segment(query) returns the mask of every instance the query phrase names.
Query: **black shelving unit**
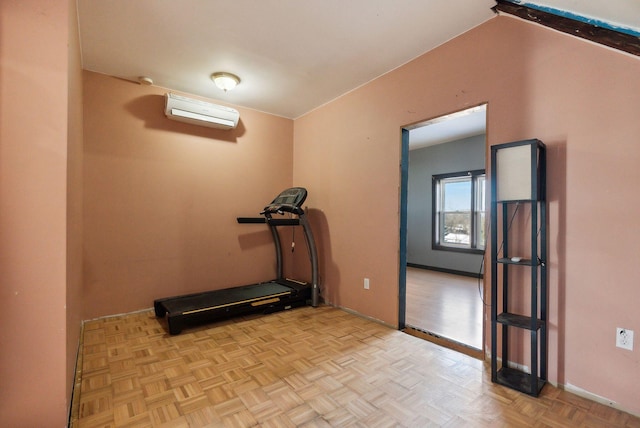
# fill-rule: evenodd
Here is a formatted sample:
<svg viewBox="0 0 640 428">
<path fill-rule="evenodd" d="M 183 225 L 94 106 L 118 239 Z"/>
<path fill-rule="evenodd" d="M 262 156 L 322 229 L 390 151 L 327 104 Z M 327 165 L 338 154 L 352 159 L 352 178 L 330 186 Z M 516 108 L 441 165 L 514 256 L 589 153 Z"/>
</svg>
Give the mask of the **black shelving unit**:
<svg viewBox="0 0 640 428">
<path fill-rule="evenodd" d="M 544 144 L 536 139 L 532 139 L 491 146 L 491 245 L 492 249 L 491 266 L 491 328 L 492 342 L 491 375 L 494 382 L 537 397 L 547 380 L 547 256 L 546 149 Z M 529 361 L 513 362 L 509 355 L 520 342 L 511 342 L 510 337 L 528 337 L 530 345 Z M 527 313 L 514 313 L 511 309 L 515 299 L 526 297 L 527 286 L 530 287 L 530 306 Z M 513 236 L 512 227 L 514 220 L 518 220 L 520 236 Z M 522 232 L 522 224 L 530 221 L 530 231 Z M 515 254 L 514 246 L 521 253 L 526 246 L 528 254 Z M 528 362 L 529 370 L 523 369 Z M 498 356 L 502 360 L 499 367 Z"/>
</svg>

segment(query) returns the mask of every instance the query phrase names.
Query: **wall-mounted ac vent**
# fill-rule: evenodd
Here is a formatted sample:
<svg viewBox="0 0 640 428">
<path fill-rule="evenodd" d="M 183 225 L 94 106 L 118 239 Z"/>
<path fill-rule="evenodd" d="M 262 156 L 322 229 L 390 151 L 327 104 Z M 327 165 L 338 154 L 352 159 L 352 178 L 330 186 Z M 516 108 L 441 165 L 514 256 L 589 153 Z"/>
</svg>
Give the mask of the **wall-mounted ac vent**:
<svg viewBox="0 0 640 428">
<path fill-rule="evenodd" d="M 236 128 L 239 120 L 239 112 L 235 109 L 181 96 L 171 93 L 167 93 L 165 103 L 165 115 L 170 119 L 201 126 L 223 129 L 231 129 Z"/>
</svg>

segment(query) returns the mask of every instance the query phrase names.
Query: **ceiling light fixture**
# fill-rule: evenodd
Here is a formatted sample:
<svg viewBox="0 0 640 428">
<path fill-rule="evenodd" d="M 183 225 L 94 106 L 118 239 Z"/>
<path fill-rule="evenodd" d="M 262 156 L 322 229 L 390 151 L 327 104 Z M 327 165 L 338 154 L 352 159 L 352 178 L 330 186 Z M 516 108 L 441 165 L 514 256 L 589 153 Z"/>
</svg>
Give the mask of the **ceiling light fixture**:
<svg viewBox="0 0 640 428">
<path fill-rule="evenodd" d="M 216 72 L 211 75 L 211 78 L 217 87 L 225 91 L 233 90 L 240 82 L 240 78 L 233 74 L 225 72 Z"/>
<path fill-rule="evenodd" d="M 143 85 L 147 85 L 148 86 L 153 85 L 153 79 L 147 76 L 139 76 L 138 78 L 138 82 Z"/>
</svg>

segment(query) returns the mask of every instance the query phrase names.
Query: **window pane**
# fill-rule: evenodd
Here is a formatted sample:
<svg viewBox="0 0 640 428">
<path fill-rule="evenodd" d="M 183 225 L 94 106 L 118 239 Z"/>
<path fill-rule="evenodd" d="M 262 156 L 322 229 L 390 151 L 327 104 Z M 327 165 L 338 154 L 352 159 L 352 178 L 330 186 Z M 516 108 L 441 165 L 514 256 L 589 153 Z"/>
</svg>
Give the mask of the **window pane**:
<svg viewBox="0 0 640 428">
<path fill-rule="evenodd" d="M 485 175 L 476 176 L 476 193 L 475 198 L 476 224 L 475 222 L 476 247 L 482 249 L 485 247 L 486 238 L 485 235 L 485 224 L 486 216 L 485 218 L 486 186 L 486 180 Z"/>
<path fill-rule="evenodd" d="M 485 180 L 484 171 L 477 170 L 439 176 L 433 175 L 434 207 L 433 217 L 434 223 L 433 245 L 435 249 L 439 246 L 462 251 L 475 250 L 480 250 L 484 249 L 485 231 L 484 223 L 485 217 Z"/>
<path fill-rule="evenodd" d="M 476 208 L 475 206 L 476 211 L 485 211 L 486 194 L 485 193 L 485 182 L 486 180 L 484 175 L 476 177 L 476 198 L 475 196 L 476 204 Z"/>
<path fill-rule="evenodd" d="M 445 244 L 470 245 L 471 220 L 471 216 L 470 212 L 465 213 L 461 212 L 455 212 L 453 213 L 444 213 L 444 229 L 443 240 Z"/>
<path fill-rule="evenodd" d="M 444 202 L 444 211 L 448 212 L 457 211 L 471 212 L 470 202 L 471 204 L 471 180 L 467 178 L 465 179 L 443 180 L 444 184 L 443 194 Z"/>
<path fill-rule="evenodd" d="M 476 243 L 477 248 L 484 249 L 486 240 L 485 231 L 485 212 L 477 212 L 476 215 L 477 221 L 476 225 L 476 229 L 477 233 L 476 232 L 477 245 Z"/>
<path fill-rule="evenodd" d="M 441 228 L 441 244 L 448 245 L 470 246 L 471 241 L 470 237 L 471 229 L 471 177 L 457 177 L 443 180 L 443 203 L 444 209 Z"/>
</svg>

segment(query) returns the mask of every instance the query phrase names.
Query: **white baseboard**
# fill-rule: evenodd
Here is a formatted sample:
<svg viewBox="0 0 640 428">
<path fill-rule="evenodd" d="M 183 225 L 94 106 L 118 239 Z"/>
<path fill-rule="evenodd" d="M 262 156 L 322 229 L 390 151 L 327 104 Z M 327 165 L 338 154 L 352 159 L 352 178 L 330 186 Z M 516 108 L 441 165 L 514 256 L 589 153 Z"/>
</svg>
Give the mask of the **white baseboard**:
<svg viewBox="0 0 640 428">
<path fill-rule="evenodd" d="M 583 398 L 611 407 L 615 409 L 632 415 L 640 418 L 640 413 L 636 413 L 629 410 L 620 405 L 616 402 L 607 398 L 598 395 L 571 384 L 560 384 L 556 382 L 546 381 L 551 385 L 555 387 L 571 393 Z M 511 362 L 507 366 L 517 369 L 526 373 L 530 373 L 529 367 Z M 485 352 L 486 361 L 491 362 L 491 354 L 489 350 Z M 499 357 L 497 362 L 501 363 L 501 359 Z"/>
<path fill-rule="evenodd" d="M 585 390 L 574 385 L 568 384 L 560 384 L 549 382 L 549 383 L 558 388 L 574 394 L 581 397 L 613 408 L 640 418 L 640 413 L 635 413 L 625 408 L 618 403 L 605 397 L 600 396 Z"/>
</svg>

